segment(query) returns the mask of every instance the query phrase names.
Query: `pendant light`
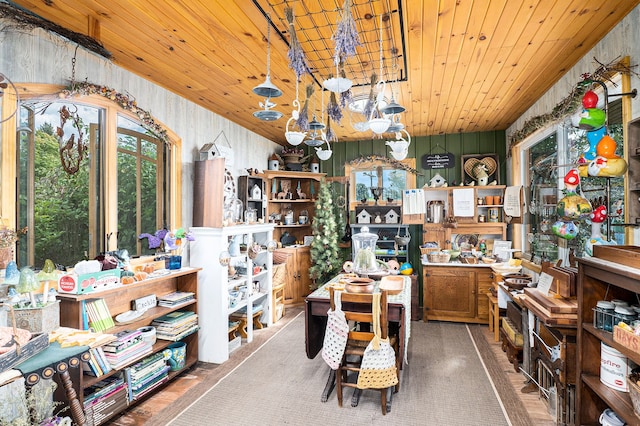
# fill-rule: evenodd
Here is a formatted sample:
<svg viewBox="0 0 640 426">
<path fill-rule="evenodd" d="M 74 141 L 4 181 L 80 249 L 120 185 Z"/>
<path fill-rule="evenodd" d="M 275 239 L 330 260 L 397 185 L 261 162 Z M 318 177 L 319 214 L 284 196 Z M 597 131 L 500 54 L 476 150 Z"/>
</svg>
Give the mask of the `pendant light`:
<svg viewBox="0 0 640 426">
<path fill-rule="evenodd" d="M 387 130 L 391 124 L 391 120 L 383 116 L 380 110 L 380 104 L 384 97 L 384 92 L 386 85 L 385 80 L 381 80 L 376 84 L 377 94 L 375 104 L 371 112 L 369 119 L 369 126 L 373 132 L 379 135 L 387 131 Z M 382 28 L 382 14 L 380 17 L 380 41 L 379 39 L 380 47 L 380 76 L 382 79 L 383 73 L 383 51 Z M 378 117 L 373 116 L 376 112 L 380 113 Z"/>
<path fill-rule="evenodd" d="M 266 77 L 265 81 L 261 84 L 253 88 L 253 92 L 259 96 L 263 97 L 268 99 L 278 97 L 282 95 L 282 91 L 275 86 L 271 81 L 270 76 L 270 31 L 271 25 L 270 16 L 271 15 L 267 14 L 267 21 L 268 25 L 267 32 L 267 68 Z"/>
<path fill-rule="evenodd" d="M 304 143 L 309 146 L 313 147 L 317 147 L 323 144 L 325 140 L 324 130 L 326 126 L 320 121 L 317 120 L 315 113 L 314 113 L 312 121 L 309 122 L 309 127 L 312 132 L 309 136 L 309 139 L 305 140 Z M 324 90 L 322 90 L 322 100 L 321 111 L 323 111 L 324 105 Z M 315 109 L 315 96 L 314 98 L 314 111 Z"/>
</svg>

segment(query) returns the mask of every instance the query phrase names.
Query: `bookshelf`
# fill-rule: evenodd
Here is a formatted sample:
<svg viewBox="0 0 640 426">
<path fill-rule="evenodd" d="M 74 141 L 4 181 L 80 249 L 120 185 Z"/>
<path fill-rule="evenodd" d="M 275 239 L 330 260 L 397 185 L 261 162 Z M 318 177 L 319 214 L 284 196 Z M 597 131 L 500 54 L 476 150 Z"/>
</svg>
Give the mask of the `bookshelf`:
<svg viewBox="0 0 640 426">
<path fill-rule="evenodd" d="M 179 270 L 172 270 L 169 274 L 151 278 L 130 284 L 107 289 L 99 292 L 84 294 L 59 294 L 60 306 L 60 326 L 82 329 L 86 319 L 83 313 L 83 306 L 97 299 L 102 299 L 112 317 L 131 310 L 133 301 L 142 297 L 154 294 L 159 298 L 175 291 L 190 292 L 194 293 L 196 297 L 174 306 L 156 306 L 149 309 L 141 316 L 132 320 L 125 324 L 115 323 L 115 326 L 105 329 L 104 333 L 115 334 L 128 330 L 133 330 L 150 325 L 154 320 L 176 311 L 191 311 L 197 314 L 198 268 L 183 267 Z M 86 415 L 91 418 L 91 424 L 97 425 L 106 422 L 115 415 L 156 392 L 166 383 L 186 369 L 194 365 L 198 359 L 198 330 L 179 341 L 186 343 L 185 365 L 180 370 L 169 370 L 166 379 L 141 397 L 136 399 L 125 398 L 125 404 L 120 390 L 117 402 L 111 401 L 111 405 L 105 403 L 105 410 L 100 410 L 98 406 L 86 411 Z M 79 396 L 80 402 L 84 405 L 84 390 L 95 388 L 101 383 L 107 381 L 119 383 L 119 379 L 124 378 L 127 369 L 150 356 L 166 350 L 173 341 L 157 339 L 150 350 L 132 358 L 127 363 L 104 374 L 96 377 L 86 374 L 80 374 L 80 389 Z"/>
</svg>

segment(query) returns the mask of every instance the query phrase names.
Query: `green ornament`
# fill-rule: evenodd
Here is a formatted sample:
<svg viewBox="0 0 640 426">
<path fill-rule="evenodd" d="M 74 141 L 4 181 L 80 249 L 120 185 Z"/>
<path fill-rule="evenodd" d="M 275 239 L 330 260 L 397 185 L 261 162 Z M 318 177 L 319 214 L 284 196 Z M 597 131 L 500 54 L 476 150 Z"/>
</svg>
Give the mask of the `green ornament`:
<svg viewBox="0 0 640 426">
<path fill-rule="evenodd" d="M 50 259 L 46 259 L 43 267 L 41 271 L 37 275 L 37 281 L 52 281 L 57 279 L 55 271 L 56 271 L 55 265 Z"/>
<path fill-rule="evenodd" d="M 39 284 L 37 278 L 36 280 L 36 275 L 32 269 L 28 267 L 21 269 L 19 281 L 16 290 L 20 293 L 30 293 L 39 288 Z"/>
</svg>

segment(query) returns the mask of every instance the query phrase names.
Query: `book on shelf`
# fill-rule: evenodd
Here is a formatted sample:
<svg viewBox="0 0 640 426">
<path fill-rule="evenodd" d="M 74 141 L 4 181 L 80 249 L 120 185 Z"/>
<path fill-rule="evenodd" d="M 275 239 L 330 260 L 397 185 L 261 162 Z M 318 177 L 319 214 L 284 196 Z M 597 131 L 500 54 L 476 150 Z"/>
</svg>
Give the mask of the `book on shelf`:
<svg viewBox="0 0 640 426">
<path fill-rule="evenodd" d="M 83 361 L 82 366 L 83 373 L 95 377 L 99 377 L 103 375 L 103 373 L 97 361 L 94 356 L 90 352 L 88 361 Z"/>
<path fill-rule="evenodd" d="M 134 392 L 139 392 L 145 389 L 150 386 L 154 383 L 161 380 L 167 376 L 170 369 L 169 365 L 165 365 L 143 378 L 137 380 L 133 380 L 130 384 Z"/>
<path fill-rule="evenodd" d="M 168 375 L 166 375 L 162 377 L 157 381 L 150 383 L 146 388 L 138 390 L 139 391 L 132 391 L 132 396 L 133 400 L 135 400 L 139 399 L 145 395 L 145 394 L 149 393 L 164 383 L 168 381 Z"/>
<path fill-rule="evenodd" d="M 110 394 L 126 383 L 122 374 L 117 375 L 113 375 L 101 380 L 90 386 L 84 389 L 83 393 L 84 395 L 84 405 L 86 406 L 90 405 L 94 401 Z"/>
<path fill-rule="evenodd" d="M 160 339 L 164 340 L 177 341 L 181 340 L 185 337 L 199 330 L 200 327 L 197 324 L 193 326 L 180 333 L 176 334 L 162 334 L 164 333 L 157 334 L 157 338 Z"/>
<path fill-rule="evenodd" d="M 195 293 L 191 292 L 176 291 L 171 293 L 158 297 L 158 305 L 165 307 L 174 307 L 178 305 L 182 304 L 195 299 Z"/>
<path fill-rule="evenodd" d="M 128 331 L 130 330 L 125 330 L 115 334 L 116 339 L 113 341 L 103 345 L 103 351 L 106 353 L 115 353 L 124 350 L 128 347 L 134 345 L 143 340 L 142 332 L 139 330 Z"/>
<path fill-rule="evenodd" d="M 115 323 L 110 313 L 107 305 L 104 299 L 100 298 L 100 299 L 87 300 L 84 306 L 86 309 L 90 329 L 94 331 L 99 332 L 115 326 Z"/>
<path fill-rule="evenodd" d="M 174 324 L 189 320 L 189 317 L 196 316 L 196 313 L 192 311 L 174 311 L 155 319 L 153 322 L 158 325 L 169 324 Z"/>
<path fill-rule="evenodd" d="M 91 356 L 96 360 L 103 374 L 105 374 L 112 370 L 111 366 L 107 360 L 106 359 L 101 353 L 100 348 L 91 348 L 90 351 Z"/>
<path fill-rule="evenodd" d="M 87 421 L 87 425 L 91 425 L 95 426 L 102 423 L 117 413 L 127 408 L 129 404 L 127 385 L 124 383 L 111 393 L 102 397 L 88 405 L 84 407 L 85 414 Z"/>
<path fill-rule="evenodd" d="M 130 346 L 126 349 L 117 353 L 113 353 L 105 352 L 105 355 L 110 364 L 111 364 L 112 368 L 117 369 L 121 368 L 129 363 L 134 359 L 145 355 L 150 353 L 154 350 L 151 345 L 143 341 L 142 341 L 132 346 Z"/>
</svg>

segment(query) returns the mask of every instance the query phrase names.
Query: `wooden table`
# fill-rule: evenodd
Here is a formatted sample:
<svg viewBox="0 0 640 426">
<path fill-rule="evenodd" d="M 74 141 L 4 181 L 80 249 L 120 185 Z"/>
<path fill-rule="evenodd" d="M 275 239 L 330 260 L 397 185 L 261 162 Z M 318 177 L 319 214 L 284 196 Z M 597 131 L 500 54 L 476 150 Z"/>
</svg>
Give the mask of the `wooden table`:
<svg viewBox="0 0 640 426">
<path fill-rule="evenodd" d="M 327 319 L 327 313 L 330 307 L 328 286 L 338 281 L 339 275 L 316 290 L 305 298 L 305 334 L 306 354 L 309 359 L 315 358 L 322 349 Z M 399 338 L 399 355 L 402 360 L 401 367 L 406 360 L 406 349 L 410 335 L 411 303 L 411 277 L 405 276 L 404 289 L 399 295 L 388 295 L 388 319 L 392 330 L 396 331 Z M 330 374 L 322 396 L 322 402 L 326 401 L 334 385 L 335 371 L 330 369 Z M 374 291 L 378 291 L 379 282 L 376 282 Z M 348 304 L 344 304 L 345 309 L 349 308 Z"/>
</svg>

